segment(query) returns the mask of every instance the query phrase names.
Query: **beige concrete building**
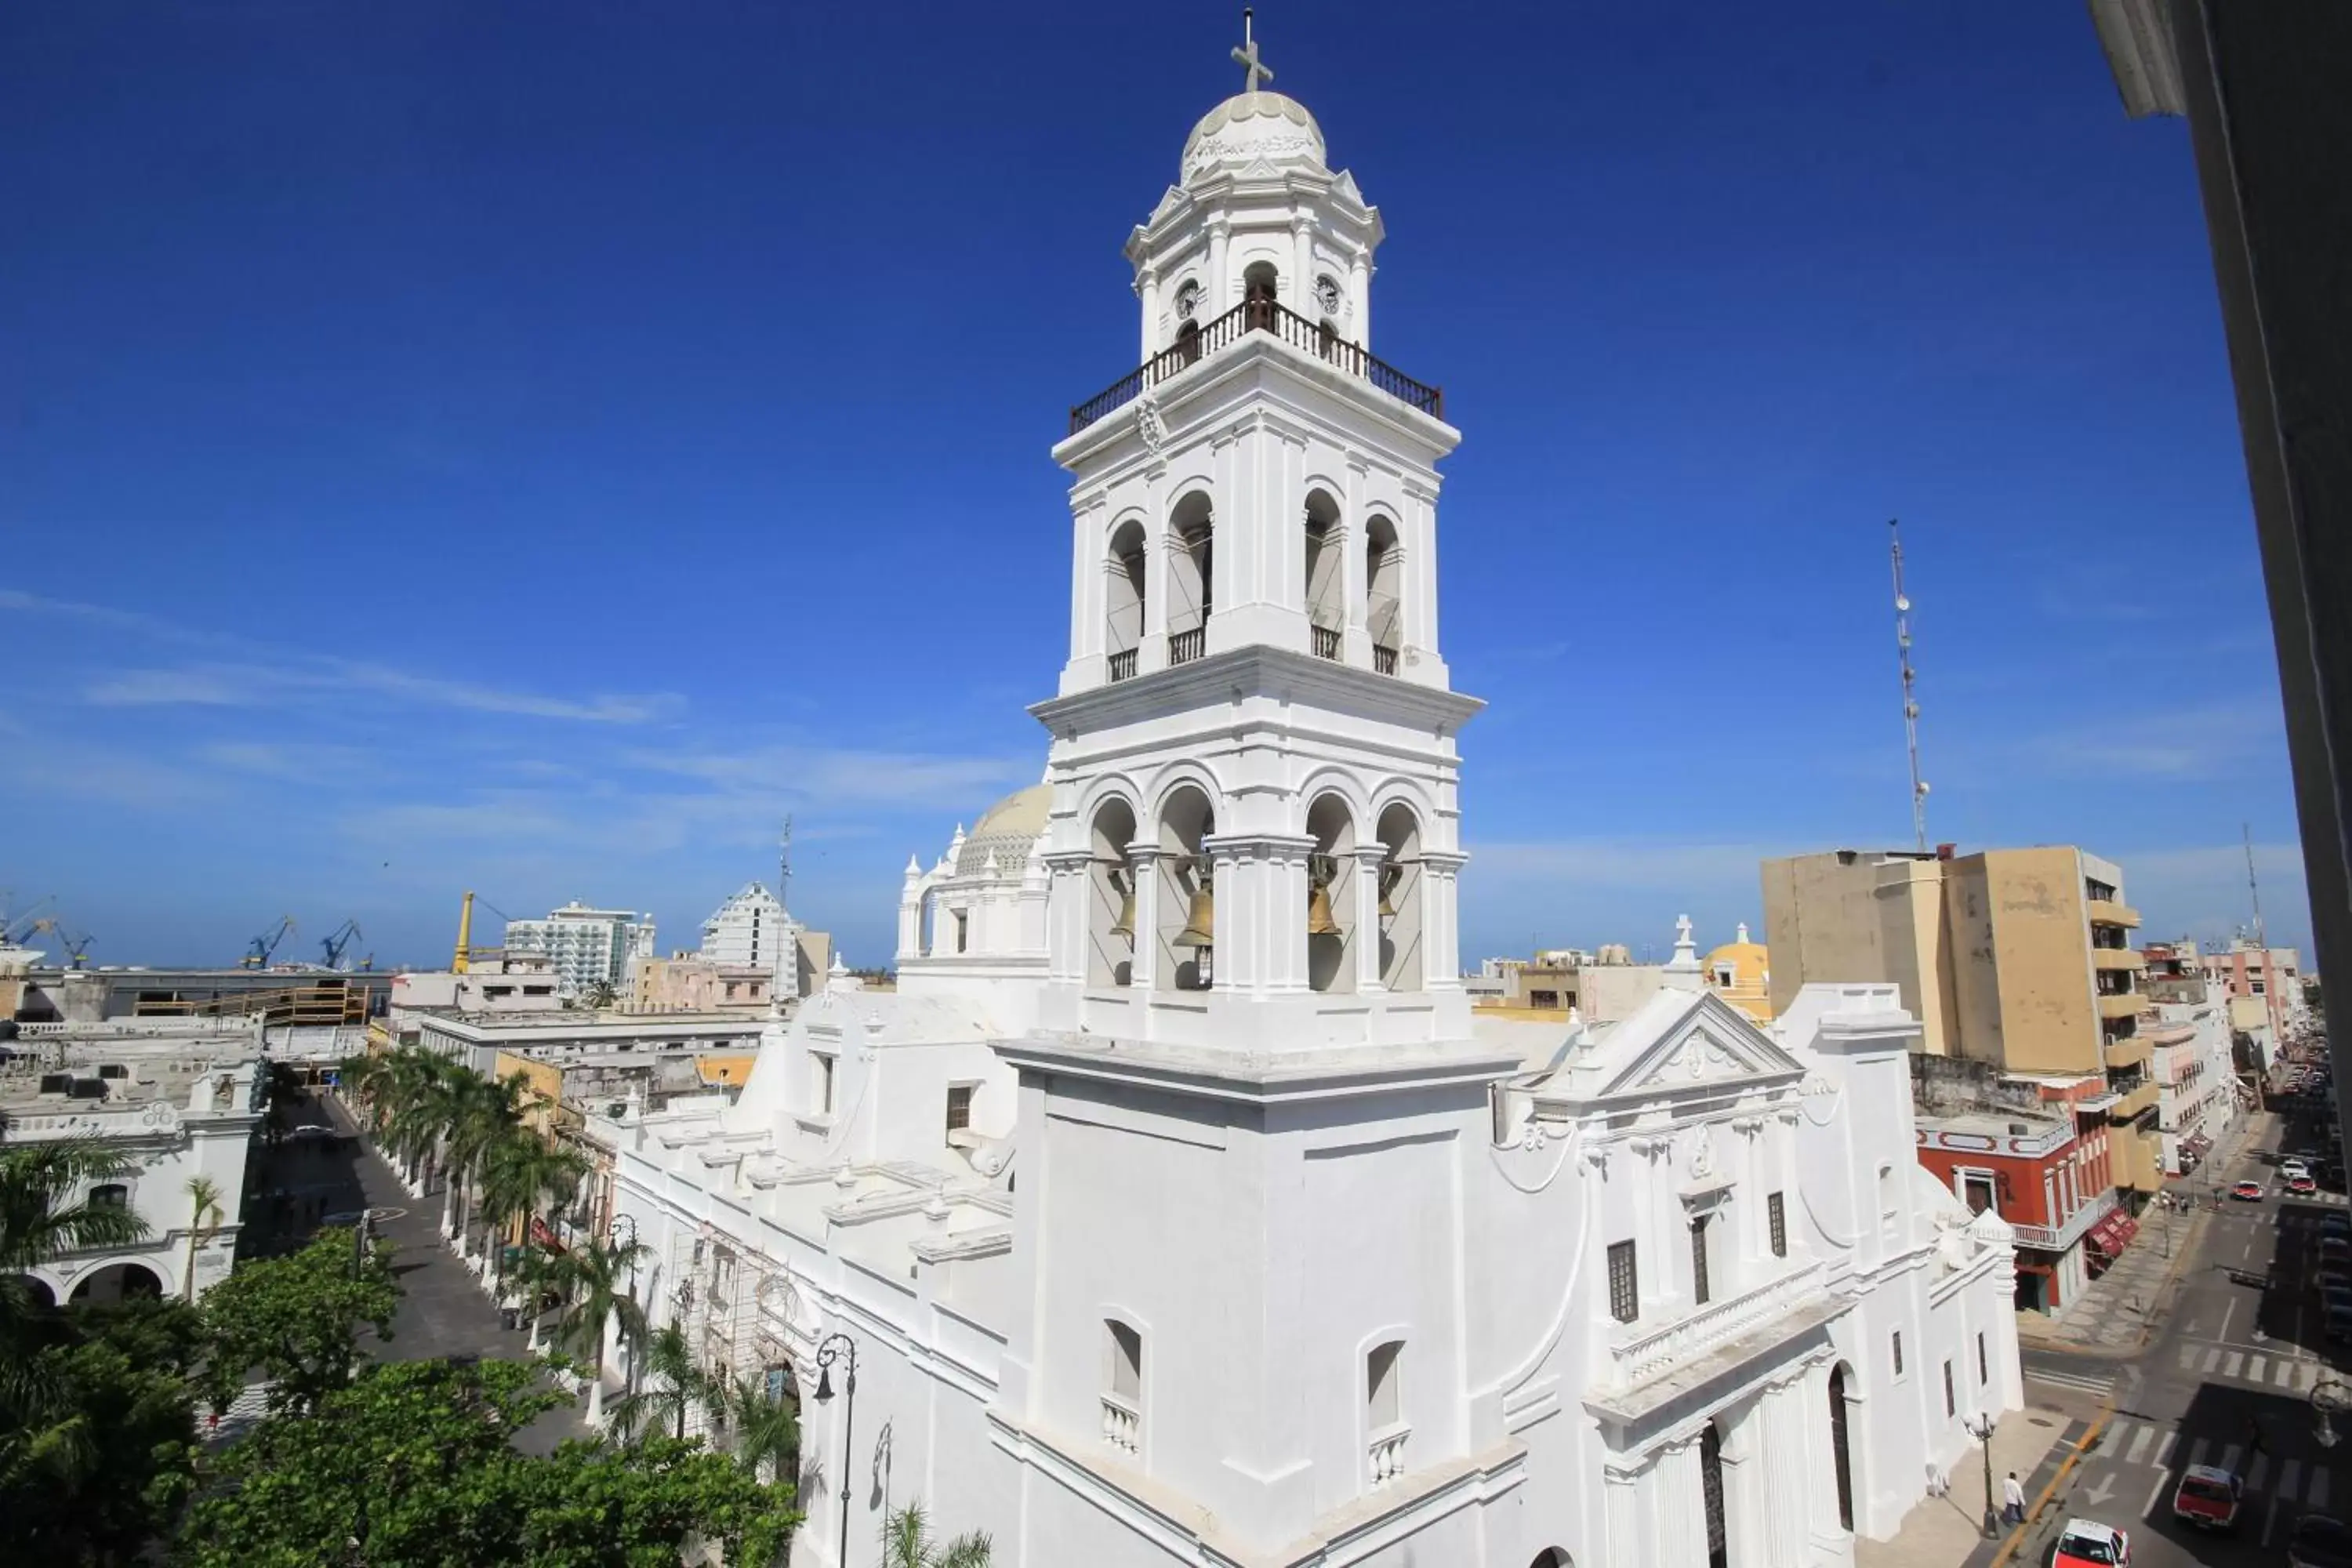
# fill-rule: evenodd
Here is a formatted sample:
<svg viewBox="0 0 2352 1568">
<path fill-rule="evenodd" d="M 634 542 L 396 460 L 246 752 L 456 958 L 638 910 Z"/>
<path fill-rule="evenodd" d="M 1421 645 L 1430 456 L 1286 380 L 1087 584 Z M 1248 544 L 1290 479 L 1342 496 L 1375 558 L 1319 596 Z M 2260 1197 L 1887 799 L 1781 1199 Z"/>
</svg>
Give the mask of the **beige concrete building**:
<svg viewBox="0 0 2352 1568">
<path fill-rule="evenodd" d="M 2103 1073 L 2114 1100 L 2103 1108 L 2116 1131 L 2113 1166 L 2117 1185 L 2151 1192 L 2162 1183 L 2158 1083 L 2148 1070 L 2149 1045 L 2137 1035 L 2144 1005 L 2136 980 L 2145 960 L 2130 941 L 2140 916 L 2124 901 L 2121 868 L 2071 846 L 1952 854 L 1842 850 L 1768 861 L 1761 869 L 1773 1005 L 1784 1007 L 1806 982 L 1893 982 L 1923 1024 L 1922 1050 L 1993 1063 L 2010 1074 L 2062 1078 Z"/>
</svg>

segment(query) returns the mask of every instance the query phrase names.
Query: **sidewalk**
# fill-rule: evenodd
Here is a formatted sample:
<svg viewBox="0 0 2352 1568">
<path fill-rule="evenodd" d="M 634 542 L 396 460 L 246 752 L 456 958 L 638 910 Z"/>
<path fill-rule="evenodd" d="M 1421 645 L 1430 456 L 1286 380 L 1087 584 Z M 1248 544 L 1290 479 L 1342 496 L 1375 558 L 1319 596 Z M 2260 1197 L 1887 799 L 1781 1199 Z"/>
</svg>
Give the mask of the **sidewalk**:
<svg viewBox="0 0 2352 1568">
<path fill-rule="evenodd" d="M 1982 1568 L 1995 1560 L 2012 1532 L 2005 1531 L 2000 1540 L 1988 1540 L 1981 1530 L 1985 1509 L 1984 1463 L 1981 1446 L 1972 1445 L 1952 1466 L 1947 1495 L 1928 1498 L 1912 1508 L 1895 1538 L 1885 1542 L 1855 1540 L 1855 1568 Z M 2021 1477 L 2030 1507 L 2046 1489 L 2070 1450 L 2061 1443 L 2079 1436 L 2085 1425 L 2050 1406 L 2031 1405 L 2002 1418 L 1990 1444 L 1994 1495 L 1997 1500 L 2002 1479 L 2012 1469 Z"/>
<path fill-rule="evenodd" d="M 2201 1206 L 2182 1214 L 2151 1206 L 2141 1218 L 2139 1232 L 2130 1247 L 2055 1318 L 2021 1310 L 2018 1315 L 2020 1343 L 2033 1348 L 2117 1357 L 2136 1354 L 2168 1310 L 2184 1262 L 2198 1252 L 2212 1211 Z M 2221 1181 L 2251 1141 L 2257 1142 L 2272 1125 L 2272 1113 L 2253 1111 L 2218 1144 L 2196 1189 Z"/>
</svg>

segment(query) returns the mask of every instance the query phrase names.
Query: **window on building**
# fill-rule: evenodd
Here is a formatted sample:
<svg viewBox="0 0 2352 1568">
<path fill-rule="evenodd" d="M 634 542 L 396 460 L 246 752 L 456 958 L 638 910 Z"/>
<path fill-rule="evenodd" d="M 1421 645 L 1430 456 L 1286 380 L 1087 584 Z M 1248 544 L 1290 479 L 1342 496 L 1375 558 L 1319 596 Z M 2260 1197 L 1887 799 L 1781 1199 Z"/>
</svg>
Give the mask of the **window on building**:
<svg viewBox="0 0 2352 1568">
<path fill-rule="evenodd" d="M 2252 994 L 2260 995 L 2265 994 L 2265 983 L 2258 980 L 2249 982 Z"/>
<path fill-rule="evenodd" d="M 1894 1169 L 1891 1164 L 1880 1164 L 1877 1174 L 1878 1196 L 1883 1223 L 1891 1224 L 1896 1217 L 1896 1187 Z"/>
<path fill-rule="evenodd" d="M 1904 1374 L 1904 1358 L 1902 1336 L 1900 1331 L 1895 1331 L 1891 1336 L 1892 1368 L 1894 1375 L 1899 1378 Z"/>
<path fill-rule="evenodd" d="M 1367 1405 L 1368 1430 L 1377 1432 L 1402 1422 L 1400 1359 L 1404 1346 L 1402 1342 L 1391 1342 L 1375 1348 L 1367 1358 Z"/>
<path fill-rule="evenodd" d="M 1963 1175 L 1963 1198 L 1973 1214 L 1980 1214 L 1996 1207 L 1994 1183 L 1990 1174 L 1970 1173 Z"/>
<path fill-rule="evenodd" d="M 1610 1245 L 1608 1251 L 1608 1266 L 1611 1309 L 1615 1321 L 1630 1323 L 1639 1320 L 1639 1308 L 1636 1245 L 1632 1239 Z"/>
<path fill-rule="evenodd" d="M 1946 1407 L 1948 1419 L 1957 1415 L 1957 1402 L 1954 1374 L 1952 1363 L 1947 1359 L 1941 1366 Z"/>
<path fill-rule="evenodd" d="M 957 910 L 953 915 L 955 925 L 955 951 L 960 953 L 967 951 L 968 936 L 968 911 Z"/>
<path fill-rule="evenodd" d="M 1779 1191 L 1769 1194 L 1767 1200 L 1767 1212 L 1769 1245 L 1773 1257 L 1787 1258 L 1788 1251 L 1784 1194 Z"/>
<path fill-rule="evenodd" d="M 971 1119 L 971 1108 L 974 1091 L 974 1085 L 952 1085 L 948 1089 L 946 1112 L 946 1131 L 950 1133 L 969 1129 Z"/>
<path fill-rule="evenodd" d="M 1133 1405 L 1140 1401 L 1140 1367 L 1142 1352 L 1139 1331 L 1116 1320 L 1107 1320 L 1107 1385 L 1112 1394 Z"/>
<path fill-rule="evenodd" d="M 1985 1334 L 1980 1331 L 1976 1336 L 1976 1347 L 1979 1368 L 1979 1384 L 1980 1389 L 1989 1384 L 1989 1364 Z"/>
<path fill-rule="evenodd" d="M 814 1079 L 813 1101 L 817 1113 L 829 1116 L 834 1111 L 835 1097 L 835 1058 L 821 1053 L 811 1053 Z"/>
<path fill-rule="evenodd" d="M 1538 1008 L 1556 1009 L 1559 1005 L 1559 993 L 1555 990 L 1538 989 L 1530 992 L 1530 1005 Z"/>
<path fill-rule="evenodd" d="M 1699 1215 L 1690 1221 L 1694 1303 L 1704 1305 L 1711 1300 L 1708 1268 L 1707 1223 L 1709 1216 Z"/>
<path fill-rule="evenodd" d="M 128 1186 L 122 1184 L 104 1184 L 91 1188 L 87 1202 L 89 1209 L 120 1210 L 128 1207 Z"/>
</svg>

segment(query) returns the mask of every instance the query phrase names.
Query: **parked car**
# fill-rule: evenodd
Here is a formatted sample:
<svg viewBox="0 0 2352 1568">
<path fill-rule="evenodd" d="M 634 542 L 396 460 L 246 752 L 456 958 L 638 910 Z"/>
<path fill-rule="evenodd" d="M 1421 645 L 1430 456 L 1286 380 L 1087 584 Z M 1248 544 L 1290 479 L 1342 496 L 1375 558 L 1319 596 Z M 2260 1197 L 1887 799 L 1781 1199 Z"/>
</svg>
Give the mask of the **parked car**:
<svg viewBox="0 0 2352 1568">
<path fill-rule="evenodd" d="M 2176 1520 L 2200 1529 L 2228 1530 L 2236 1524 L 2244 1489 L 2241 1478 L 2231 1471 L 2213 1466 L 2191 1465 L 2183 1473 L 2173 1498 L 2172 1510 Z"/>
<path fill-rule="evenodd" d="M 2352 1342 L 2352 1302 L 2329 1302 L 2325 1310 L 2324 1335 L 2332 1343 Z"/>
<path fill-rule="evenodd" d="M 2286 1185 L 2290 1194 L 2301 1196 L 2315 1194 L 2318 1190 L 2317 1184 L 2314 1177 L 2306 1173 L 2299 1173 L 2289 1176 Z"/>
<path fill-rule="evenodd" d="M 2052 1568 L 2128 1568 L 2130 1560 L 2129 1539 L 2125 1532 L 2095 1521 L 2070 1518 L 2063 1527 L 2052 1558 Z"/>
<path fill-rule="evenodd" d="M 2352 1294 L 2352 1271 L 2342 1268 L 2329 1267 L 2319 1269 L 2313 1275 L 2311 1282 L 2314 1291 L 2324 1298 L 2336 1293 Z"/>
<path fill-rule="evenodd" d="M 2261 1202 L 2264 1195 L 2264 1189 L 2259 1182 L 2252 1180 L 2242 1180 L 2234 1184 L 2231 1190 L 2231 1195 L 2234 1200 L 2247 1202 Z"/>
<path fill-rule="evenodd" d="M 2326 1515 L 2306 1514 L 2298 1521 L 2288 1540 L 2286 1559 L 2290 1568 L 2352 1568 L 2352 1529 L 2337 1519 Z"/>
<path fill-rule="evenodd" d="M 2330 1236 L 2352 1238 L 2352 1217 L 2341 1213 L 2330 1213 L 2322 1216 L 2318 1224 L 2319 1233 L 2324 1237 Z"/>
<path fill-rule="evenodd" d="M 2323 1267 L 2333 1266 L 2352 1268 L 2352 1240 L 2341 1236 L 2322 1233 L 2317 1243 L 2317 1252 Z"/>
</svg>

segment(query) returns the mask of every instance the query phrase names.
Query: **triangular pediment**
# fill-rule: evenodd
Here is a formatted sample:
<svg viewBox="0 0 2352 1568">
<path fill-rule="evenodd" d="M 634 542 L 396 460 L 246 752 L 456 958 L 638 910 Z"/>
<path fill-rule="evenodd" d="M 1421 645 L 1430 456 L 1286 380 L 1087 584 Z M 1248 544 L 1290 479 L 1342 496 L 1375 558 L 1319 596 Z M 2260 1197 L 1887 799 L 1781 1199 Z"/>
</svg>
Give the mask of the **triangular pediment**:
<svg viewBox="0 0 2352 1568">
<path fill-rule="evenodd" d="M 1802 1077 L 1805 1068 L 1738 1010 L 1708 993 L 1665 991 L 1656 994 L 1583 1051 L 1573 1053 L 1545 1090 L 1577 1100 L 1643 1099 L 1696 1089 L 1714 1091 L 1734 1083 L 1784 1081 Z"/>
</svg>

